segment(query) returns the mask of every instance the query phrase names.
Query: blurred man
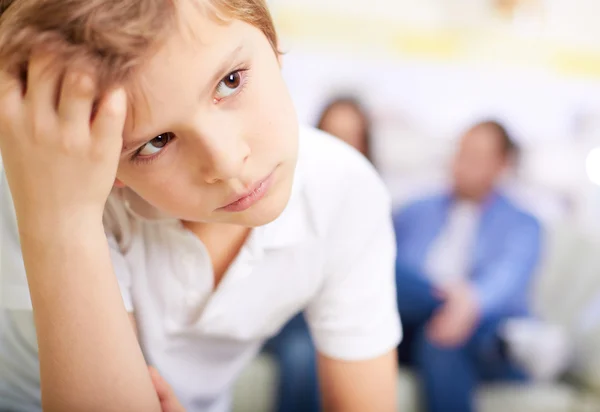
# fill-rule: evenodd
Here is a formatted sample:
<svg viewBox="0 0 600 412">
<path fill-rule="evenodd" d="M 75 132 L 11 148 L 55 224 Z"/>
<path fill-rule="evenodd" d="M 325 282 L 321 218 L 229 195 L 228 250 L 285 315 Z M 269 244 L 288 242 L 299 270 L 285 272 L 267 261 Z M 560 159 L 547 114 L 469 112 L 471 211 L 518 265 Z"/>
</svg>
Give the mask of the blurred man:
<svg viewBox="0 0 600 412">
<path fill-rule="evenodd" d="M 536 219 L 517 207 L 497 190 L 497 183 L 516 155 L 517 148 L 501 124 L 494 122 L 483 122 L 472 127 L 462 138 L 453 165 L 453 186 L 451 191 L 410 204 L 394 216 L 398 245 L 397 283 L 399 309 L 402 316 L 405 338 L 399 349 L 400 361 L 416 368 L 422 380 L 426 404 L 430 412 L 474 412 L 473 392 L 480 380 L 525 379 L 525 375 L 508 359 L 504 342 L 498 334 L 501 325 L 509 318 L 527 316 L 529 284 L 539 259 L 541 232 Z"/>
</svg>

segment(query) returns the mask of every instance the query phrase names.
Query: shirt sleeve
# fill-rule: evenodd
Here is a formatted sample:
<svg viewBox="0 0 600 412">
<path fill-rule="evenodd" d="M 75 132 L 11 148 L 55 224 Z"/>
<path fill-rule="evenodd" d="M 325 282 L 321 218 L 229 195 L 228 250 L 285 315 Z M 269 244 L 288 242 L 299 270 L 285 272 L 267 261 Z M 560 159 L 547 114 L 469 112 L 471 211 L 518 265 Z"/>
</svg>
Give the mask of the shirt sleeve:
<svg viewBox="0 0 600 412">
<path fill-rule="evenodd" d="M 32 306 L 20 244 L 16 215 L 12 199 L 4 171 L 2 170 L 0 184 L 0 306 L 7 309 L 16 310 L 31 310 Z M 130 289 L 131 283 L 130 272 L 119 243 L 120 239 L 130 235 L 130 227 L 126 213 L 118 198 L 111 195 L 106 207 L 104 217 L 104 224 L 115 274 L 119 284 L 125 305 L 128 311 L 132 311 L 132 305 Z"/>
<path fill-rule="evenodd" d="M 109 198 L 106 205 L 103 220 L 108 242 L 114 272 L 117 279 L 125 307 L 128 312 L 133 312 L 133 304 L 131 290 L 131 273 L 129 265 L 124 255 L 127 244 L 131 242 L 133 234 L 132 224 L 123 204 L 121 197 L 117 193 L 113 193 Z"/>
<path fill-rule="evenodd" d="M 331 358 L 352 361 L 372 359 L 382 355 L 396 348 L 401 338 L 401 327 L 396 300 L 395 277 L 395 259 L 396 251 L 390 199 L 386 189 L 374 172 L 368 181 L 355 185 L 341 205 L 326 241 L 329 255 L 326 266 L 326 278 L 319 293 L 310 303 L 305 313 L 318 351 Z"/>
<path fill-rule="evenodd" d="M 489 318 L 501 314 L 512 302 L 511 297 L 520 295 L 522 291 L 528 289 L 530 281 L 540 259 L 542 230 L 538 221 L 531 216 L 520 220 L 514 227 L 511 234 L 502 251 L 496 259 L 488 265 L 475 283 L 483 318 Z"/>
<path fill-rule="evenodd" d="M 0 293 L 1 291 L 0 303 L 4 308 L 18 310 L 31 310 L 31 303 L 25 270 L 22 256 L 18 229 L 15 210 L 8 184 L 4 170 L 2 170 L 0 184 Z"/>
</svg>

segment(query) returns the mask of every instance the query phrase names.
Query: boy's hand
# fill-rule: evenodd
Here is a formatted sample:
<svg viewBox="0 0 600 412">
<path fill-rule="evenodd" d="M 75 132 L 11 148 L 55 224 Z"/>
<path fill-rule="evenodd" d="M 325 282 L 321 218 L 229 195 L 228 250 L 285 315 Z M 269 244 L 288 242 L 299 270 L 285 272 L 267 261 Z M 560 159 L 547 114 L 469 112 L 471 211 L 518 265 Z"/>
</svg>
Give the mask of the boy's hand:
<svg viewBox="0 0 600 412">
<path fill-rule="evenodd" d="M 155 368 L 149 366 L 149 369 L 153 384 L 158 395 L 161 405 L 162 412 L 185 412 L 185 410 L 177 398 L 174 392 L 168 383 L 163 379 Z"/>
<path fill-rule="evenodd" d="M 63 73 L 54 68 L 52 55 L 35 55 L 28 66 L 27 89 L 24 94 L 20 80 L 0 71 L 0 149 L 20 225 L 31 225 L 40 229 L 52 222 L 81 224 L 81 218 L 101 219 L 104 205 L 114 182 L 122 144 L 122 134 L 127 110 L 126 93 L 121 89 L 107 93 L 99 102 L 93 73 L 69 68 Z M 99 106 L 92 117 L 93 107 L 97 101 Z"/>
</svg>

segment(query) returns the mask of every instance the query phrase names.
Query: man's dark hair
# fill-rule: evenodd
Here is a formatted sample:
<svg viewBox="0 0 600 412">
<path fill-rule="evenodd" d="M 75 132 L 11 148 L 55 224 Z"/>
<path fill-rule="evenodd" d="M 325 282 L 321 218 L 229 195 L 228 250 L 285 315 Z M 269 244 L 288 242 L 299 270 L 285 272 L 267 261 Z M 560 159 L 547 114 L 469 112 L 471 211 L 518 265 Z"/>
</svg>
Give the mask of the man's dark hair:
<svg viewBox="0 0 600 412">
<path fill-rule="evenodd" d="M 519 154 L 519 147 L 509 133 L 504 125 L 498 121 L 494 120 L 487 120 L 478 123 L 473 126 L 471 130 L 480 129 L 488 129 L 493 131 L 498 137 L 500 139 L 502 154 L 507 158 L 517 159 Z"/>
</svg>

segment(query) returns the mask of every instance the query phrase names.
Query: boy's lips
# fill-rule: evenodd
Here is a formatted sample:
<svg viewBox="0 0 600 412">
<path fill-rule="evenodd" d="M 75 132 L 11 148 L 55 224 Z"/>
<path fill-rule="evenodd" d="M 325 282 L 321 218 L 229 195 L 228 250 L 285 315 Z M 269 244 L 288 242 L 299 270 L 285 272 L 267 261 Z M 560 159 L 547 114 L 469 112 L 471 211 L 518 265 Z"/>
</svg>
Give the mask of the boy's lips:
<svg viewBox="0 0 600 412">
<path fill-rule="evenodd" d="M 256 183 L 245 193 L 233 196 L 233 197 L 227 205 L 218 209 L 227 212 L 240 212 L 246 210 L 258 202 L 265 196 L 272 184 L 274 179 L 274 170 L 266 177 Z"/>
</svg>

